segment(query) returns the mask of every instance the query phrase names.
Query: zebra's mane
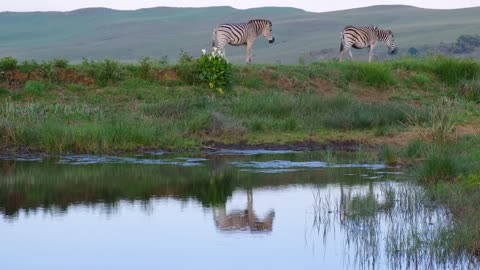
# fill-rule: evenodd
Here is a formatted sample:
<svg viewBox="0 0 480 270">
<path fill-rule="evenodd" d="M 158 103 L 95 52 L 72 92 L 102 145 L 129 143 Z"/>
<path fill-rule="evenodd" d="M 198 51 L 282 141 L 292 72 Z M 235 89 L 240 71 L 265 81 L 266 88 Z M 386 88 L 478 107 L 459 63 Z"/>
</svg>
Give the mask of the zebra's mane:
<svg viewBox="0 0 480 270">
<path fill-rule="evenodd" d="M 247 22 L 250 24 L 251 23 L 266 23 L 270 25 L 271 27 L 272 25 L 271 21 L 264 19 L 253 19 Z"/>
</svg>

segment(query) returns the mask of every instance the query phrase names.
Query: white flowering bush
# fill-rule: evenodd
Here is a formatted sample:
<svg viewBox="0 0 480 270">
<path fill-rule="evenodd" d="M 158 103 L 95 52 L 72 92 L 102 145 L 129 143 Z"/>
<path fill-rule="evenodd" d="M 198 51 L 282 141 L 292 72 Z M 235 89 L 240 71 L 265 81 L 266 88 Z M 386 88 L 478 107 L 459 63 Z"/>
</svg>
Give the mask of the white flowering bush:
<svg viewBox="0 0 480 270">
<path fill-rule="evenodd" d="M 232 86 L 233 75 L 232 74 L 232 65 L 227 62 L 226 60 L 219 52 L 216 48 L 214 48 L 208 54 L 206 50 L 202 50 L 202 56 L 196 60 L 195 70 L 196 76 L 199 82 L 207 86 L 212 89 L 221 94 L 226 90 L 230 89 Z"/>
</svg>

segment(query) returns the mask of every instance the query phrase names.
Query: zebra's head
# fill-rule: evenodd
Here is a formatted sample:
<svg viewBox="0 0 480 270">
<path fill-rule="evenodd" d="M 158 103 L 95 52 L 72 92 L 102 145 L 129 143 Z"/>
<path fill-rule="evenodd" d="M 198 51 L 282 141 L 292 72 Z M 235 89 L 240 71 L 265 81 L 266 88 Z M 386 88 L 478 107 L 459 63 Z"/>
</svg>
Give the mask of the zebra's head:
<svg viewBox="0 0 480 270">
<path fill-rule="evenodd" d="M 269 43 L 274 43 L 275 39 L 275 38 L 272 34 L 272 25 L 271 21 L 267 20 L 259 19 L 261 20 L 250 20 L 249 23 L 253 25 L 257 32 L 258 36 L 262 35 Z"/>
<path fill-rule="evenodd" d="M 390 30 L 386 30 L 386 39 L 385 41 L 391 55 L 393 55 L 397 54 L 398 51 L 396 46 L 395 45 L 394 36 L 392 31 Z"/>
</svg>

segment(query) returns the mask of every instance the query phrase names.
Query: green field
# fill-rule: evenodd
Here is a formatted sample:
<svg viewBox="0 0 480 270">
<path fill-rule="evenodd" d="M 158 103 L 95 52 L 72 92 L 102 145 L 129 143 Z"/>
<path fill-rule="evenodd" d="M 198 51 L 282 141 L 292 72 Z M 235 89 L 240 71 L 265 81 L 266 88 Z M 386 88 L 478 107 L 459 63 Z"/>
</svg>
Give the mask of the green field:
<svg viewBox="0 0 480 270">
<path fill-rule="evenodd" d="M 374 24 L 394 31 L 398 46 L 402 48 L 425 45 L 436 45 L 442 42 L 453 43 L 459 36 L 465 34 L 480 34 L 479 8 L 473 8 L 453 10 L 431 10 L 405 6 L 376 6 L 372 7 L 323 13 L 313 13 L 291 8 L 263 8 L 239 10 L 228 7 L 202 8 L 168 8 L 164 7 L 131 11 L 121 11 L 91 8 L 69 12 L 56 12 L 0 13 L 0 56 L 10 55 L 22 60 L 35 59 L 49 59 L 57 57 L 64 57 L 73 61 L 80 61 L 84 57 L 91 59 L 111 58 L 126 61 L 136 61 L 142 57 L 147 56 L 158 58 L 166 55 L 172 60 L 177 58 L 181 49 L 198 56 L 202 48 L 208 49 L 211 45 L 211 33 L 214 26 L 226 22 L 243 22 L 253 18 L 267 18 L 272 20 L 276 43 L 270 46 L 265 40 L 258 40 L 254 48 L 254 63 L 297 63 L 300 55 L 328 48 L 337 48 L 339 41 L 338 35 L 345 25 L 367 25 Z M 231 48 L 227 51 L 230 61 L 243 63 L 244 48 Z M 379 45 L 377 53 L 385 53 L 386 49 Z"/>
</svg>

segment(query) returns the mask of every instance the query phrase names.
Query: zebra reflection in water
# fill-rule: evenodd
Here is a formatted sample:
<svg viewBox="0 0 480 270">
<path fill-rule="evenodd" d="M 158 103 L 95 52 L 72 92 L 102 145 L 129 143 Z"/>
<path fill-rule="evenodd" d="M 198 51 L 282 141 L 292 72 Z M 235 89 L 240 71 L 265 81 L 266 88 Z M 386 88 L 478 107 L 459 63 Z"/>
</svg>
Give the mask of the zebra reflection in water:
<svg viewBox="0 0 480 270">
<path fill-rule="evenodd" d="M 246 209 L 242 210 L 234 210 L 227 213 L 225 205 L 221 207 L 213 209 L 213 214 L 216 227 L 221 231 L 239 231 L 260 232 L 271 232 L 273 227 L 273 222 L 275 215 L 274 211 L 270 210 L 264 218 L 262 219 L 257 216 L 254 210 L 253 203 L 253 197 L 252 190 L 248 188 L 247 193 L 247 205 Z"/>
</svg>

